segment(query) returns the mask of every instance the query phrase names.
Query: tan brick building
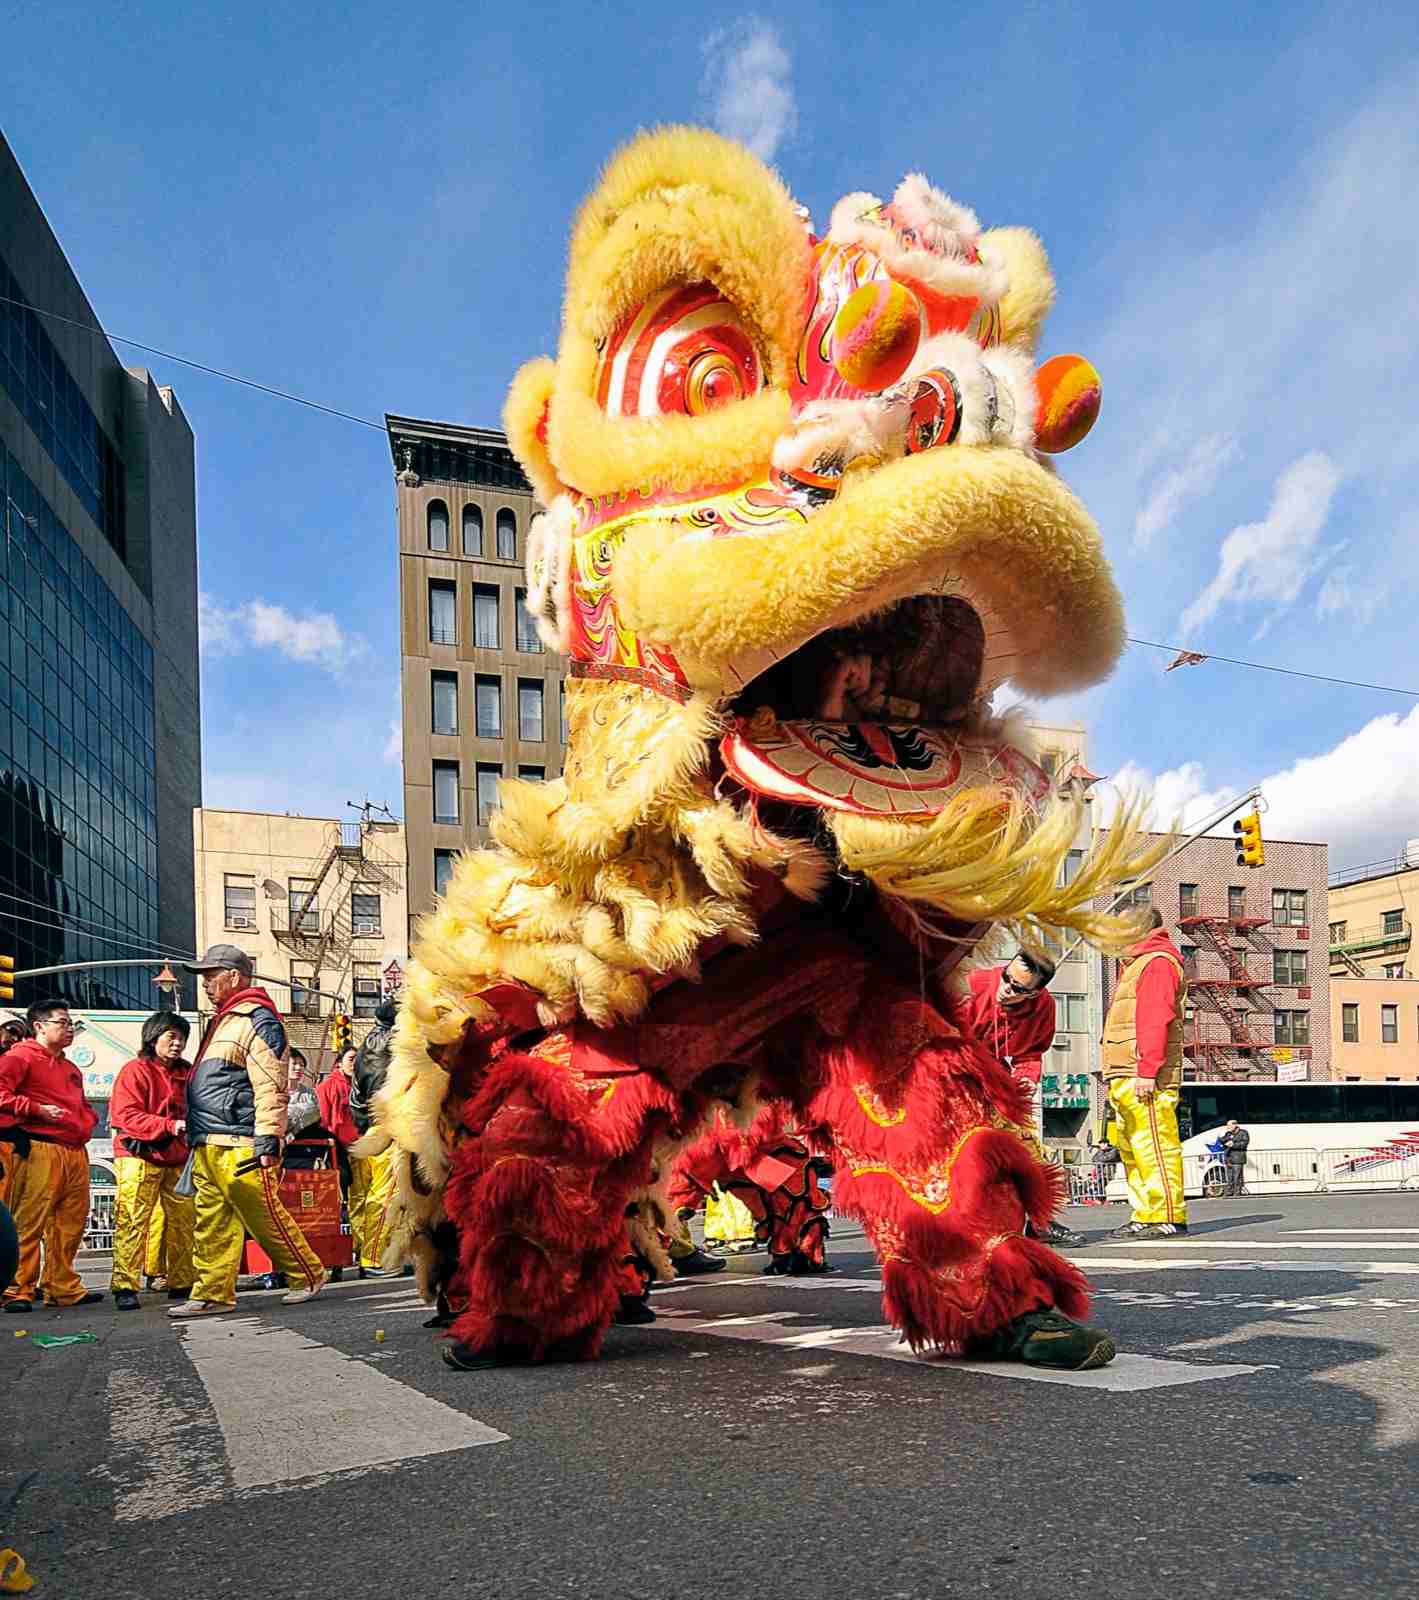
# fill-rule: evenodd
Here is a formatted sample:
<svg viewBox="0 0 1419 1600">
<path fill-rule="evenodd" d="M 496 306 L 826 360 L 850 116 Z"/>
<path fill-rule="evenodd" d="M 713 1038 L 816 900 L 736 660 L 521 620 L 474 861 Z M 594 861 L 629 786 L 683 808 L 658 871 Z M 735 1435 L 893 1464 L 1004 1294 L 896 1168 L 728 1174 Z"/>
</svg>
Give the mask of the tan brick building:
<svg viewBox="0 0 1419 1600">
<path fill-rule="evenodd" d="M 342 1004 L 351 1017 L 356 1041 L 367 1031 L 383 993 L 397 986 L 407 959 L 408 908 L 404 826 L 394 821 L 342 822 L 335 819 L 198 808 L 193 813 L 197 949 L 228 942 L 251 954 L 258 975 L 286 1017 L 289 1036 L 314 1065 L 321 1065 L 330 1017 Z"/>
<path fill-rule="evenodd" d="M 402 754 L 411 915 L 428 911 L 459 850 L 485 841 L 501 777 L 550 778 L 561 772 L 564 745 L 563 662 L 545 648 L 523 606 L 526 536 L 536 506 L 529 486 L 499 431 L 390 415 L 386 419 L 395 472 L 400 574 Z"/>
<path fill-rule="evenodd" d="M 1419 982 L 1412 952 L 1413 916 L 1419 908 L 1419 842 L 1410 840 L 1402 856 L 1333 874 L 1329 891 L 1328 934 L 1332 1023 L 1336 1077 L 1349 1081 L 1409 1081 L 1419 1078 Z"/>
<path fill-rule="evenodd" d="M 1139 905 L 1156 905 L 1184 957 L 1191 1002 L 1185 1026 L 1185 1077 L 1197 1079 L 1293 1077 L 1322 1082 L 1332 1078 L 1328 949 L 1321 932 L 1328 905 L 1326 844 L 1265 839 L 1265 866 L 1255 869 L 1237 865 L 1234 839 L 1207 836 L 1193 842 L 1134 892 Z M 1105 1009 L 1110 998 L 1118 964 L 1102 957 Z"/>
</svg>

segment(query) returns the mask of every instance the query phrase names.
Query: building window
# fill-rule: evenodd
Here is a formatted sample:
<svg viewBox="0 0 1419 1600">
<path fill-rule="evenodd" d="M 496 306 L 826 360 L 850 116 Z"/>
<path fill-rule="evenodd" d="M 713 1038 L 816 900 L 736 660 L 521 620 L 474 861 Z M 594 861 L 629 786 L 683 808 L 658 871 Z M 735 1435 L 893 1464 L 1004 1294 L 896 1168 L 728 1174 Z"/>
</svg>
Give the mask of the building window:
<svg viewBox="0 0 1419 1600">
<path fill-rule="evenodd" d="M 224 923 L 228 929 L 256 929 L 254 875 L 242 874 L 224 874 Z"/>
<path fill-rule="evenodd" d="M 1071 849 L 1067 853 L 1061 868 L 1061 884 L 1066 886 L 1072 883 L 1080 871 L 1086 852 L 1082 849 Z"/>
<path fill-rule="evenodd" d="M 1244 886 L 1236 885 L 1228 885 L 1228 917 L 1233 920 L 1245 918 L 1246 914 L 1246 891 Z"/>
<path fill-rule="evenodd" d="M 1072 993 L 1061 993 L 1056 996 L 1056 1027 L 1058 1031 L 1081 1033 L 1088 1031 L 1088 1016 L 1087 995 Z"/>
<path fill-rule="evenodd" d="M 505 507 L 499 509 L 496 518 L 496 553 L 499 560 L 516 560 L 516 520 L 513 511 Z"/>
<path fill-rule="evenodd" d="M 518 680 L 519 740 L 538 743 L 544 739 L 543 713 L 543 684 L 534 680 Z"/>
<path fill-rule="evenodd" d="M 312 968 L 308 965 L 292 962 L 290 983 L 291 1001 L 291 1015 L 313 1017 L 319 1016 L 319 995 L 315 992 L 317 981 Z"/>
<path fill-rule="evenodd" d="M 431 675 L 432 729 L 433 734 L 454 735 L 458 734 L 458 679 L 456 673 L 434 671 Z"/>
<path fill-rule="evenodd" d="M 462 547 L 464 555 L 482 557 L 483 529 L 482 511 L 477 505 L 469 504 L 464 507 L 462 514 Z"/>
<path fill-rule="evenodd" d="M 536 765 L 520 765 L 518 767 L 518 778 L 524 781 L 540 782 L 545 780 L 546 772 L 544 766 Z"/>
<path fill-rule="evenodd" d="M 516 648 L 521 653 L 543 653 L 543 645 L 535 623 L 526 610 L 526 589 L 518 588 L 515 593 L 516 629 Z"/>
<path fill-rule="evenodd" d="M 486 827 L 497 807 L 497 792 L 502 773 L 501 765 L 478 763 L 476 771 L 477 799 L 477 822 L 480 827 Z"/>
<path fill-rule="evenodd" d="M 427 509 L 427 532 L 429 548 L 434 551 L 447 552 L 449 547 L 449 517 L 447 505 L 441 500 L 436 499 L 429 502 Z"/>
<path fill-rule="evenodd" d="M 1381 1042 L 1385 1044 L 1396 1044 L 1398 1039 L 1397 1004 L 1382 1004 L 1380 1008 L 1381 1014 Z"/>
<path fill-rule="evenodd" d="M 1183 964 L 1183 969 L 1186 976 L 1191 977 L 1197 977 L 1197 967 L 1198 947 L 1184 943 L 1180 948 Z"/>
<path fill-rule="evenodd" d="M 1152 908 L 1152 885 L 1147 883 L 1134 886 L 1123 894 L 1116 908 L 1120 912 L 1132 910 L 1146 910 Z"/>
<path fill-rule="evenodd" d="M 1200 915 L 1200 909 L 1199 886 L 1194 883 L 1180 883 L 1179 888 L 1179 918 L 1195 917 Z"/>
<path fill-rule="evenodd" d="M 1308 891 L 1285 889 L 1273 889 L 1273 900 L 1272 921 L 1278 926 L 1308 927 Z"/>
<path fill-rule="evenodd" d="M 380 936 L 382 932 L 381 898 L 377 889 L 367 885 L 352 892 L 351 901 L 352 926 L 354 935 L 359 937 Z"/>
<path fill-rule="evenodd" d="M 1346 1043 L 1359 1043 L 1359 1007 L 1357 1003 L 1344 1003 L 1341 1008 L 1342 1014 L 1342 1041 Z"/>
<path fill-rule="evenodd" d="M 1310 1044 L 1309 1027 L 1309 1012 L 1305 1010 L 1276 1010 L 1275 1015 L 1275 1043 L 1279 1045 L 1301 1046 Z"/>
<path fill-rule="evenodd" d="M 441 896 L 445 893 L 453 871 L 454 860 L 456 852 L 450 849 L 434 849 L 434 889 L 436 894 Z"/>
<path fill-rule="evenodd" d="M 1382 933 L 1386 936 L 1401 935 L 1404 930 L 1404 916 L 1402 908 L 1383 912 L 1382 917 Z"/>
<path fill-rule="evenodd" d="M 475 729 L 477 737 L 501 739 L 501 681 L 497 676 L 479 674 L 475 678 Z"/>
<path fill-rule="evenodd" d="M 559 705 L 560 739 L 564 746 L 568 741 L 567 698 L 565 680 L 560 680 L 559 685 Z"/>
<path fill-rule="evenodd" d="M 473 587 L 474 644 L 476 648 L 496 650 L 500 647 L 499 608 L 499 591 L 496 586 L 478 584 Z"/>
<path fill-rule="evenodd" d="M 459 823 L 459 768 L 456 762 L 434 761 L 433 766 L 433 819 L 435 823 L 455 824 Z"/>
<path fill-rule="evenodd" d="M 379 964 L 375 962 L 354 962 L 352 966 L 353 1012 L 356 1018 L 373 1018 L 381 1001 L 381 981 Z"/>
<path fill-rule="evenodd" d="M 1403 961 L 1383 964 L 1383 975 L 1388 978 L 1402 978 L 1406 975 Z"/>
<path fill-rule="evenodd" d="M 288 912 L 291 932 L 314 935 L 319 933 L 319 910 L 315 879 L 304 877 L 289 877 L 288 882 Z"/>
<path fill-rule="evenodd" d="M 1343 920 L 1329 923 L 1329 942 L 1332 946 L 1344 943 L 1346 939 L 1347 927 L 1347 922 Z"/>
<path fill-rule="evenodd" d="M 445 580 L 429 580 L 429 635 L 431 643 L 452 645 L 456 643 L 456 587 L 453 582 Z"/>
<path fill-rule="evenodd" d="M 1290 986 L 1304 985 L 1308 982 L 1307 965 L 1307 952 L 1302 949 L 1274 949 L 1273 954 L 1273 983 L 1277 985 Z"/>
</svg>

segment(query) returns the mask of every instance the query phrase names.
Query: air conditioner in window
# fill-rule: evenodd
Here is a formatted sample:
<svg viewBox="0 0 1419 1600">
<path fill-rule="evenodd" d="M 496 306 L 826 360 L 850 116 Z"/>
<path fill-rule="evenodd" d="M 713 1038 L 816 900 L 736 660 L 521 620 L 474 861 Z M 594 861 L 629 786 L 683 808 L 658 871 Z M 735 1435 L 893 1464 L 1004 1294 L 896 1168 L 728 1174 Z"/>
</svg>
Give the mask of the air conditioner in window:
<svg viewBox="0 0 1419 1600">
<path fill-rule="evenodd" d="M 376 919 L 364 918 L 356 918 L 353 923 L 353 930 L 356 935 L 379 935 L 381 926 L 380 921 Z"/>
<path fill-rule="evenodd" d="M 1067 1035 L 1056 1035 L 1052 1048 L 1057 1051 L 1066 1052 L 1071 1049 L 1071 1038 Z"/>
<path fill-rule="evenodd" d="M 241 916 L 232 916 L 229 920 L 228 925 L 235 929 L 254 929 L 256 925 L 254 918 Z"/>
</svg>

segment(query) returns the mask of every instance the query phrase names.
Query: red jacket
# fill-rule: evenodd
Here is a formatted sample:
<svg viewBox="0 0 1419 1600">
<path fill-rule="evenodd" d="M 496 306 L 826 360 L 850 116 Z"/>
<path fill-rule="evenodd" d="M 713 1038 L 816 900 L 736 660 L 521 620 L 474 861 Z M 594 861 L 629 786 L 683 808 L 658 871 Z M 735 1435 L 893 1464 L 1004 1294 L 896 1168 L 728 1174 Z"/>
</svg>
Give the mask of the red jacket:
<svg viewBox="0 0 1419 1600">
<path fill-rule="evenodd" d="M 120 1069 L 111 1092 L 110 1113 L 115 1155 L 137 1157 L 162 1167 L 181 1167 L 188 1157 L 187 1140 L 176 1133 L 176 1124 L 186 1120 L 187 1083 L 193 1067 L 184 1059 L 170 1065 L 155 1058 L 139 1057 L 131 1060 Z M 141 1140 L 146 1148 L 133 1149 L 128 1139 Z"/>
<path fill-rule="evenodd" d="M 343 1072 L 337 1069 L 333 1071 L 317 1085 L 316 1094 L 323 1127 L 343 1148 L 353 1144 L 360 1136 L 351 1116 L 349 1106 L 351 1083 Z"/>
<path fill-rule="evenodd" d="M 972 971 L 969 975 L 970 992 L 966 1007 L 971 1029 L 977 1041 L 1014 1072 L 1035 1084 L 1040 1082 L 1043 1052 L 1051 1046 L 1055 1034 L 1056 1009 L 1053 995 L 1046 988 L 1013 1007 L 1001 1007 L 997 998 L 1003 966 Z"/>
<path fill-rule="evenodd" d="M 82 1071 L 64 1056 L 51 1056 L 36 1040 L 26 1038 L 0 1056 L 0 1125 L 15 1125 L 32 1136 L 74 1148 L 82 1148 L 91 1137 L 98 1119 L 85 1100 Z M 36 1110 L 39 1103 L 58 1105 L 64 1110 L 60 1122 L 50 1121 Z"/>
<path fill-rule="evenodd" d="M 1155 1080 L 1166 1059 L 1168 1030 L 1178 1011 L 1178 996 L 1182 983 L 1180 970 L 1181 956 L 1168 931 L 1160 927 L 1126 951 L 1125 965 L 1152 951 L 1164 951 L 1174 959 L 1151 961 L 1140 974 L 1136 990 L 1135 1034 L 1137 1058 L 1135 1076 Z"/>
</svg>

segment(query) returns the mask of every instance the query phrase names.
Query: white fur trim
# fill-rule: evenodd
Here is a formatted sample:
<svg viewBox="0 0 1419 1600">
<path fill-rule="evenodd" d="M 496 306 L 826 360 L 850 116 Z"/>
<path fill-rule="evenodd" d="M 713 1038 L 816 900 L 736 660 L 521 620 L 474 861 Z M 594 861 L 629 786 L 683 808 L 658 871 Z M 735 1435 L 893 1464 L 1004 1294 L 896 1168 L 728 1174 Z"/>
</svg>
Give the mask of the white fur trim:
<svg viewBox="0 0 1419 1600">
<path fill-rule="evenodd" d="M 566 653 L 570 645 L 570 568 L 572 536 L 575 520 L 575 510 L 569 494 L 557 495 L 549 510 L 534 517 L 528 532 L 525 567 L 527 580 L 526 608 L 545 644 L 552 650 Z"/>
<path fill-rule="evenodd" d="M 789 474 L 801 469 L 821 470 L 828 461 L 843 469 L 862 458 L 893 459 L 903 454 L 906 434 L 907 412 L 900 398 L 868 396 L 859 398 L 815 400 L 803 407 L 789 428 L 775 443 L 772 458 L 773 466 Z"/>
<path fill-rule="evenodd" d="M 1033 364 L 1024 353 L 1010 346 L 996 346 L 983 351 L 980 356 L 982 363 L 995 377 L 997 383 L 998 415 L 993 434 L 994 442 L 1012 445 L 1022 450 L 1032 450 L 1034 443 L 1034 426 L 1038 403 Z"/>
<path fill-rule="evenodd" d="M 921 375 L 937 368 L 947 368 L 956 379 L 962 402 L 962 420 L 956 443 L 966 445 L 988 444 L 994 440 L 993 421 L 996 407 L 992 404 L 993 375 L 988 373 L 982 361 L 982 350 L 974 340 L 961 333 L 944 333 L 936 336 L 921 346 L 900 385 L 905 388 Z"/>
<path fill-rule="evenodd" d="M 923 174 L 914 173 L 906 176 L 895 191 L 891 205 L 895 220 L 913 228 L 928 248 L 964 257 L 978 239 L 980 228 L 974 213 L 931 185 Z"/>
<path fill-rule="evenodd" d="M 830 242 L 847 245 L 855 244 L 872 251 L 893 277 L 907 283 L 916 283 L 941 296 L 973 297 L 985 305 L 996 306 L 1008 287 L 1008 275 L 1001 263 L 984 261 L 974 264 L 957 255 L 937 255 L 929 249 L 905 246 L 891 226 L 867 219 L 863 214 L 882 204 L 874 195 L 856 192 L 841 199 L 834 207 L 827 236 Z"/>
</svg>

